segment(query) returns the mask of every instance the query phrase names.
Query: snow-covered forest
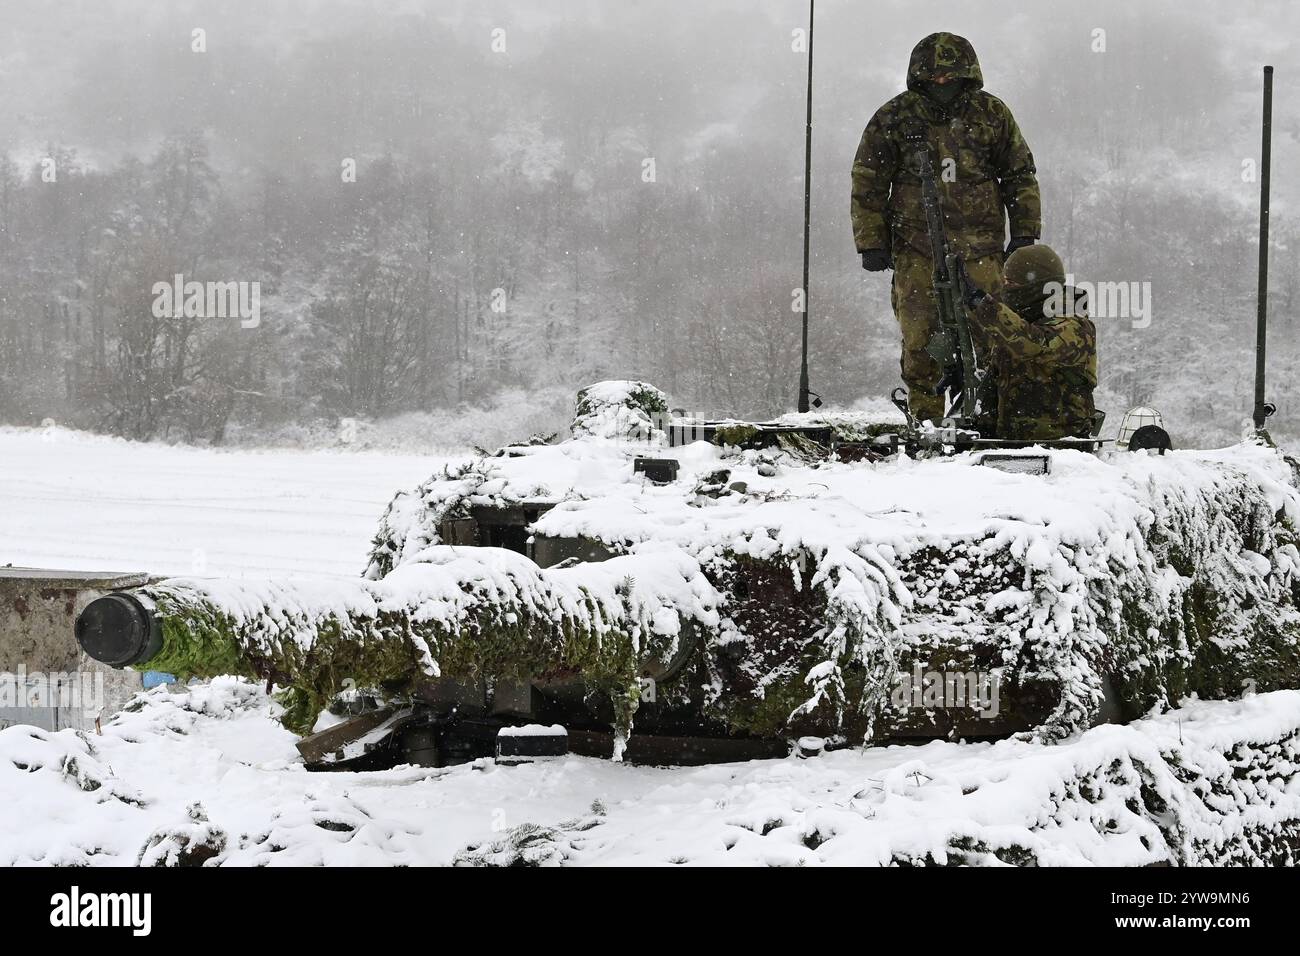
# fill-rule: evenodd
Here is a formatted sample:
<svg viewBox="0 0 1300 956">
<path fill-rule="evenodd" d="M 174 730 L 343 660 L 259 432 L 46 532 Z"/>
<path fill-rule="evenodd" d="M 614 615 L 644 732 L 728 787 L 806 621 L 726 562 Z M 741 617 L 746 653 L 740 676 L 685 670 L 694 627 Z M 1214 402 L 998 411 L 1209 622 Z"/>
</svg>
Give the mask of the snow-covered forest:
<svg viewBox="0 0 1300 956">
<path fill-rule="evenodd" d="M 212 443 L 336 442 L 340 421 L 398 420 L 397 436 L 437 434 L 458 410 L 535 428 L 562 422 L 577 387 L 605 377 L 654 381 L 680 406 L 712 415 L 769 415 L 794 407 L 800 328 L 791 297 L 800 280 L 805 55 L 792 49 L 807 12 L 804 2 L 392 3 L 304 0 L 257 10 L 189 2 L 147 5 L 105 0 L 7 10 L 0 64 L 0 422 L 30 425 L 48 421 L 132 437 Z M 898 334 L 885 277 L 860 271 L 848 223 L 849 165 L 863 124 L 902 84 L 908 51 L 924 33 L 947 28 L 972 39 L 990 90 L 1010 104 L 1036 156 L 1043 192 L 1044 234 L 1080 280 L 1151 283 L 1150 322 L 1101 321 L 1101 404 L 1113 417 L 1138 401 L 1156 404 L 1183 445 L 1235 440 L 1252 401 L 1260 65 L 1276 64 L 1270 387 L 1277 436 L 1296 435 L 1300 242 L 1294 221 L 1300 102 L 1288 92 L 1300 66 L 1293 39 L 1300 13 L 1281 0 L 1233 6 L 1206 2 L 1094 3 L 1041 15 L 999 3 L 823 2 L 817 10 L 811 301 L 813 388 L 835 405 L 886 394 L 898 383 Z M 154 318 L 151 286 L 179 274 L 202 281 L 260 282 L 261 320 Z"/>
</svg>

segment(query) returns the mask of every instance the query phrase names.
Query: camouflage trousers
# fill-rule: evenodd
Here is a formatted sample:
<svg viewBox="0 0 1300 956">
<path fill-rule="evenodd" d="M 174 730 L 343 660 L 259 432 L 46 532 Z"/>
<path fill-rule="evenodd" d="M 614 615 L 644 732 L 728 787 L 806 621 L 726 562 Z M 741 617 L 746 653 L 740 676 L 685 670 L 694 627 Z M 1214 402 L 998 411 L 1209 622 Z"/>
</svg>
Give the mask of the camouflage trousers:
<svg viewBox="0 0 1300 956">
<path fill-rule="evenodd" d="M 942 374 L 941 365 L 924 350 L 939 324 L 933 284 L 933 265 L 930 255 L 907 248 L 895 253 L 891 301 L 902 332 L 901 372 L 907 389 L 909 408 L 916 419 L 939 421 L 945 412 L 945 397 L 933 394 Z M 996 294 L 1001 291 L 1003 258 L 1000 253 L 965 261 L 967 272 L 974 284 L 985 291 Z"/>
</svg>

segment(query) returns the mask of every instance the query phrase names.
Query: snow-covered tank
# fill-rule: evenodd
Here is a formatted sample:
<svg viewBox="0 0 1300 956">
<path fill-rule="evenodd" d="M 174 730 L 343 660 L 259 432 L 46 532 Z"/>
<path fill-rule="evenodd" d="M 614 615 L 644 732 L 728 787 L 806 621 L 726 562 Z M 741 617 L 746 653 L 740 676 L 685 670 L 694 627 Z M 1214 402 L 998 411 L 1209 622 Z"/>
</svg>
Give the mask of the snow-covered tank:
<svg viewBox="0 0 1300 956">
<path fill-rule="evenodd" d="M 357 734 L 394 737 L 435 763 L 489 754 L 501 725 L 563 723 L 574 751 L 659 762 L 691 762 L 785 753 L 802 736 L 837 745 L 926 738 L 1065 737 L 1102 720 L 1124 720 L 1192 696 L 1219 698 L 1300 685 L 1300 473 L 1294 460 L 1255 440 L 1221 450 L 1150 454 L 1068 447 L 987 450 L 908 452 L 904 421 L 890 408 L 786 416 L 773 422 L 707 422 L 670 416 L 664 393 L 643 382 L 603 382 L 580 391 L 570 439 L 554 443 L 539 439 L 465 458 L 394 498 L 381 519 L 365 574 L 353 582 L 172 579 L 101 598 L 81 613 L 76 636 L 88 653 L 109 663 L 191 675 L 241 674 L 282 685 L 285 725 L 306 734 L 340 694 L 379 703 Z M 304 753 L 350 757 L 335 730 Z"/>
</svg>

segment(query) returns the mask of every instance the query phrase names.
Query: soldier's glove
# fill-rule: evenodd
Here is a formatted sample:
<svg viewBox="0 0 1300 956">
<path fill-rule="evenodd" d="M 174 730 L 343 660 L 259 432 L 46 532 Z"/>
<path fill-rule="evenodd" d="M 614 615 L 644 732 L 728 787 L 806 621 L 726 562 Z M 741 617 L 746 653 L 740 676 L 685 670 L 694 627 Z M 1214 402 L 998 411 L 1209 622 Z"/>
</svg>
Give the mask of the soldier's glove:
<svg viewBox="0 0 1300 956">
<path fill-rule="evenodd" d="M 881 249 L 872 249 L 861 253 L 862 266 L 866 271 L 877 272 L 892 268 L 892 263 L 888 251 Z"/>
<path fill-rule="evenodd" d="M 978 310 L 985 300 L 991 298 L 988 293 L 972 284 L 967 283 L 964 289 L 964 296 L 966 304 L 972 310 Z"/>
<path fill-rule="evenodd" d="M 1021 248 L 1032 245 L 1037 241 L 1034 237 L 1012 237 L 1007 246 L 1004 255 L 1004 259 L 1009 258 L 1012 253 Z"/>
<path fill-rule="evenodd" d="M 954 364 L 946 367 L 939 382 L 935 385 L 934 394 L 940 396 L 950 393 L 958 393 L 962 390 L 964 377 L 961 364 Z"/>
<path fill-rule="evenodd" d="M 987 293 L 975 285 L 961 260 L 958 258 L 958 271 L 957 276 L 962 300 L 972 310 L 977 309 L 984 300 L 989 297 Z"/>
</svg>

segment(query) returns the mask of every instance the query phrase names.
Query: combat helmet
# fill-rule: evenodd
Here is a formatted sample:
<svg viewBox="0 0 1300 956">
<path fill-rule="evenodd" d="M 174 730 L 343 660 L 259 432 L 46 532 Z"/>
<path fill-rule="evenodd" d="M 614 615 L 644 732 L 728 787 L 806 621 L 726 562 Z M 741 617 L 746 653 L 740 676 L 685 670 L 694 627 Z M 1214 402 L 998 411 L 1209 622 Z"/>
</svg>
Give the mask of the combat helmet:
<svg viewBox="0 0 1300 956">
<path fill-rule="evenodd" d="M 1016 249 L 1007 259 L 1003 267 L 1004 290 L 1002 297 L 1005 304 L 1028 321 L 1034 322 L 1049 314 L 1057 314 L 1061 299 L 1053 297 L 1053 291 L 1065 293 L 1066 277 L 1063 261 L 1048 245 L 1035 244 Z M 1071 306 L 1086 307 L 1086 297 L 1077 296 L 1071 291 Z M 1049 284 L 1054 284 L 1055 288 L 1048 288 Z"/>
<path fill-rule="evenodd" d="M 1065 267 L 1059 255 L 1047 245 L 1040 243 L 1017 248 L 1007 259 L 1003 268 L 1003 277 L 1007 287 L 1035 286 L 1041 289 L 1044 284 L 1053 281 L 1064 284 L 1066 277 Z"/>
</svg>

